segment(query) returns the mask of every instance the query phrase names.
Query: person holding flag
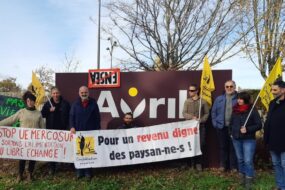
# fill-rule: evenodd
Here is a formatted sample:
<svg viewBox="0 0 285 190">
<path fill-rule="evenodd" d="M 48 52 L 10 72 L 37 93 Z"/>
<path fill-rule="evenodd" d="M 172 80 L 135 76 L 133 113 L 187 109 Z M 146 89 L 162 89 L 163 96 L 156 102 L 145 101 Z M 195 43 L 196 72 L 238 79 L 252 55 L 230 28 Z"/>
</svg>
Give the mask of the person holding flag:
<svg viewBox="0 0 285 190">
<path fill-rule="evenodd" d="M 275 180 L 279 190 L 285 190 L 285 125 L 285 82 L 280 80 L 276 80 L 271 87 L 271 91 L 275 98 L 271 101 L 269 105 L 269 109 L 265 123 L 264 128 L 264 143 L 268 146 L 272 160 L 273 165 L 275 173 Z"/>
<path fill-rule="evenodd" d="M 237 158 L 238 164 L 239 173 L 241 178 L 241 183 L 246 189 L 250 189 L 253 181 L 254 173 L 254 167 L 253 160 L 256 146 L 255 133 L 262 128 L 262 124 L 260 116 L 257 110 L 254 108 L 252 114 L 249 114 L 250 110 L 251 110 L 252 106 L 250 99 L 250 94 L 246 92 L 239 92 L 237 95 L 237 104 L 233 108 L 233 112 L 231 118 L 230 129 L 233 143 Z M 248 122 L 247 122 L 245 126 L 245 119 L 250 115 Z"/>
<path fill-rule="evenodd" d="M 267 78 L 264 85 L 258 95 L 245 121 L 244 126 L 246 126 L 248 121 L 255 106 L 260 96 L 262 103 L 268 112 L 266 121 L 264 127 L 264 142 L 268 145 L 272 159 L 273 164 L 275 171 L 275 176 L 278 189 L 285 189 L 285 141 L 283 140 L 285 135 L 284 125 L 285 119 L 284 111 L 285 105 L 284 106 L 285 86 L 285 82 L 282 81 L 282 74 L 283 70 L 281 62 L 281 58 L 279 57 Z"/>
<path fill-rule="evenodd" d="M 46 119 L 46 129 L 63 130 L 68 130 L 69 128 L 69 120 L 70 104 L 62 97 L 58 88 L 54 86 L 54 87 L 51 88 L 51 97 L 44 105 L 41 111 L 42 117 Z M 49 174 L 53 176 L 55 174 L 56 168 L 56 162 L 50 162 L 49 165 Z"/>
<path fill-rule="evenodd" d="M 197 120 L 201 123 L 199 125 L 200 145 L 202 153 L 204 148 L 205 142 L 205 123 L 207 120 L 209 116 L 209 106 L 207 102 L 199 97 L 199 89 L 197 85 L 195 84 L 191 84 L 188 89 L 189 93 L 189 97 L 184 103 L 183 113 L 183 117 L 187 120 L 193 120 L 191 119 Z M 191 162 L 191 166 L 196 168 L 199 171 L 203 170 L 202 169 L 202 156 L 196 156 L 190 160 Z"/>
<path fill-rule="evenodd" d="M 202 153 L 204 152 L 205 142 L 205 124 L 209 116 L 210 105 L 212 105 L 212 103 L 211 92 L 215 90 L 215 86 L 214 84 L 212 72 L 209 64 L 207 56 L 206 56 L 204 60 L 204 64 L 201 77 L 200 90 L 196 84 L 193 84 L 189 86 L 189 97 L 185 102 L 184 104 L 183 115 L 185 119 L 194 119 L 199 121 L 199 125 L 200 145 Z M 198 156 L 194 158 L 191 161 L 192 166 L 196 165 L 195 166 L 197 170 L 202 170 L 202 156 Z M 200 98 L 199 96 L 200 93 Z"/>
</svg>

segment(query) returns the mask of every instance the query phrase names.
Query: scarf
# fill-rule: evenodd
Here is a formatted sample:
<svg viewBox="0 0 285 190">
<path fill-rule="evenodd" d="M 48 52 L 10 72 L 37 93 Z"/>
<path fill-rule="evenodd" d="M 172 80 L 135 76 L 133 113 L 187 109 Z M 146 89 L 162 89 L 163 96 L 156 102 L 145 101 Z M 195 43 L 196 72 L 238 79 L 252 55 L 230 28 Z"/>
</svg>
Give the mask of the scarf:
<svg viewBox="0 0 285 190">
<path fill-rule="evenodd" d="M 233 108 L 233 112 L 239 114 L 240 113 L 244 113 L 248 111 L 250 107 L 250 105 L 248 104 L 240 105 L 236 104 Z"/>
<path fill-rule="evenodd" d="M 238 114 L 247 112 L 249 110 L 250 106 L 249 104 L 240 105 L 236 104 L 233 108 L 233 112 Z"/>
<path fill-rule="evenodd" d="M 26 107 L 27 110 L 32 111 L 36 110 L 36 108 L 34 107 Z"/>
</svg>

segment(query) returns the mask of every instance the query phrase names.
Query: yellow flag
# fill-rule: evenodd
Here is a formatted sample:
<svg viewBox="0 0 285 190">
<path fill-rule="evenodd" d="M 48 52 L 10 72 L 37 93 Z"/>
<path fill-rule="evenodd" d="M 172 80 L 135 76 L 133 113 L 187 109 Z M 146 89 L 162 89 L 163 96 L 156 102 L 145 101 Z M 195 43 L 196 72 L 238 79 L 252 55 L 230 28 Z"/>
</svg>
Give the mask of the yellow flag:
<svg viewBox="0 0 285 190">
<path fill-rule="evenodd" d="M 33 93 L 36 97 L 36 104 L 35 102 L 36 107 L 37 107 L 44 102 L 45 92 L 44 88 L 34 72 L 32 72 L 32 91 Z"/>
<path fill-rule="evenodd" d="M 272 93 L 271 92 L 271 86 L 278 78 L 282 78 L 282 71 L 281 58 L 279 57 L 276 62 L 269 75 L 264 85 L 259 94 L 261 99 L 262 104 L 264 105 L 267 111 L 268 111 L 270 101 L 274 99 L 274 97 Z"/>
<path fill-rule="evenodd" d="M 210 105 L 212 105 L 212 101 L 211 92 L 215 90 L 215 87 L 212 73 L 208 60 L 207 55 L 204 60 L 204 64 L 202 73 L 201 77 L 201 81 L 200 88 L 201 89 L 200 96 L 203 99 Z"/>
</svg>

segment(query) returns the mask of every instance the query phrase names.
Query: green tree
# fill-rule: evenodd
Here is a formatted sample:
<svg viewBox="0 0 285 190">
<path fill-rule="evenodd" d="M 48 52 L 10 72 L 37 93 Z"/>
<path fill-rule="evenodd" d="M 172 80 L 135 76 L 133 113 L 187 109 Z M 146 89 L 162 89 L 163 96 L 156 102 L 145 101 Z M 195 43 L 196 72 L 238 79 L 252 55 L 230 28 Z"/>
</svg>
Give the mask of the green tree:
<svg viewBox="0 0 285 190">
<path fill-rule="evenodd" d="M 19 92 L 21 91 L 21 87 L 17 84 L 16 83 L 16 78 L 10 77 L 1 81 L 0 82 L 0 91 L 3 92 Z"/>
</svg>

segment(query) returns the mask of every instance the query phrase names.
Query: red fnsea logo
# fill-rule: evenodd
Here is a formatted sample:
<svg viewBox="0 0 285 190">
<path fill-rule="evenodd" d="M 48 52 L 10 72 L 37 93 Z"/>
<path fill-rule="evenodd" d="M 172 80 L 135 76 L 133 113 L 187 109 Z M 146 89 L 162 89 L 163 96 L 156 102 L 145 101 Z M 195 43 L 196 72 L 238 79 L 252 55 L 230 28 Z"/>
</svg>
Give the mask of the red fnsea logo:
<svg viewBox="0 0 285 190">
<path fill-rule="evenodd" d="M 95 70 L 89 70 L 88 77 L 88 87 L 91 88 L 109 88 L 120 87 L 120 69 L 99 69 Z"/>
</svg>

